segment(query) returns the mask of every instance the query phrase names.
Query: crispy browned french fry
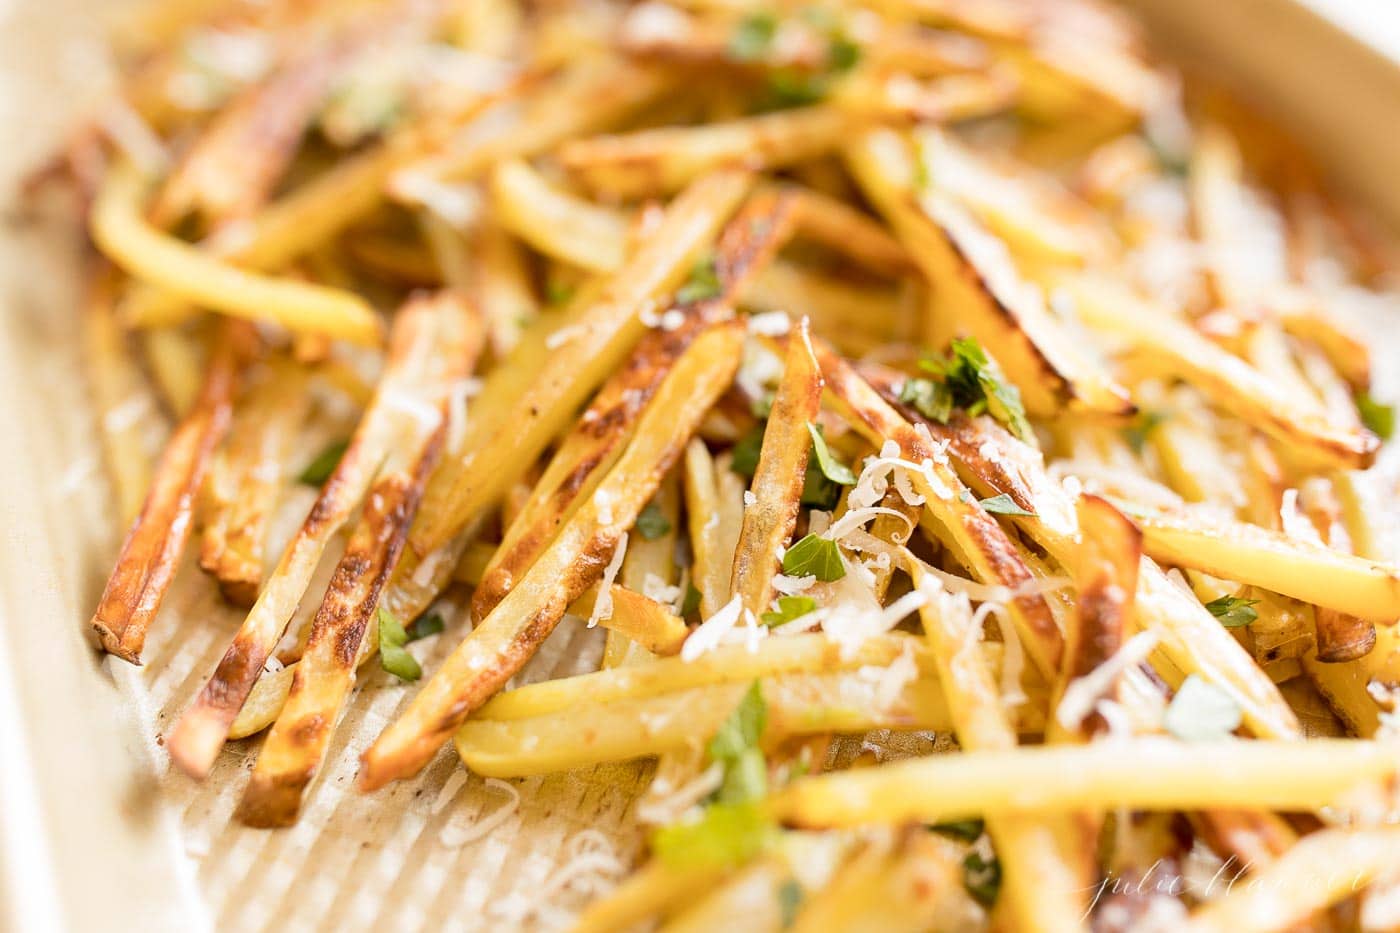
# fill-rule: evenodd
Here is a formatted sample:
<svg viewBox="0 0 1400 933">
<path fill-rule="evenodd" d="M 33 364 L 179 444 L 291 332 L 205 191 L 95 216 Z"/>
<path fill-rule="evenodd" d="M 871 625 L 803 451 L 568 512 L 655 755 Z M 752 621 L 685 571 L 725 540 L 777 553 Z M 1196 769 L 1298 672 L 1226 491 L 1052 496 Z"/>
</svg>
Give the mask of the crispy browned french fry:
<svg viewBox="0 0 1400 933">
<path fill-rule="evenodd" d="M 551 337 L 553 351 L 538 377 L 509 402 L 502 422 L 512 427 L 493 436 L 468 431 L 473 441 L 450 453 L 431 479 L 422 514 L 410 540 L 420 557 L 446 543 L 500 497 L 518 472 L 540 455 L 547 443 L 560 433 L 586 396 L 614 371 L 646 330 L 640 311 L 650 302 L 652 306 L 675 288 L 750 187 L 753 178 L 743 171 L 723 171 L 701 179 L 670 203 L 660 228 L 568 329 Z"/>
<path fill-rule="evenodd" d="M 738 543 L 733 557 L 730 592 L 739 597 L 744 608 L 756 618 L 767 610 L 772 597 L 772 582 L 778 567 L 778 553 L 792 535 L 800 505 L 811 441 L 810 432 L 820 408 L 823 380 L 811 347 L 808 322 L 804 317 L 788 334 L 783 375 L 775 396 L 752 483 L 753 500 L 744 511 Z"/>
<path fill-rule="evenodd" d="M 358 784 L 365 791 L 418 772 L 472 710 L 483 704 L 523 665 L 558 622 L 567 606 L 599 577 L 622 535 L 633 523 L 709 407 L 728 386 L 737 367 L 743 330 L 739 322 L 718 324 L 699 337 L 671 371 L 640 420 L 632 442 L 587 502 L 583 503 L 522 580 L 470 634 L 416 696 L 404 714 L 389 726 L 363 755 Z"/>
<path fill-rule="evenodd" d="M 429 472 L 439 453 L 448 417 L 448 395 L 454 383 L 474 364 L 484 341 L 481 318 L 461 304 L 460 297 L 447 293 L 435 298 L 440 321 L 427 383 L 421 390 L 421 404 L 438 410 L 438 426 L 393 449 L 367 494 L 365 511 L 356 526 L 310 628 L 310 634 L 279 717 L 263 747 L 237 812 L 238 819 L 251 826 L 288 826 L 297 818 L 303 793 L 322 764 L 334 729 L 355 680 L 355 666 L 371 652 L 370 639 L 378 629 L 373 617 L 381 592 L 400 557 Z"/>
<path fill-rule="evenodd" d="M 1374 622 L 1319 606 L 1314 613 L 1317 648 L 1315 656 L 1318 662 L 1335 663 L 1356 660 L 1371 652 L 1376 647 L 1377 635 Z M 1305 482 L 1300 491 L 1300 505 L 1316 529 L 1319 544 L 1348 553 L 1354 553 L 1341 516 L 1341 506 L 1331 482 L 1324 478 L 1318 477 Z"/>
<path fill-rule="evenodd" d="M 1059 694 L 1060 701 L 1075 682 L 1089 675 L 1114 656 L 1133 629 L 1133 616 L 1143 536 L 1131 521 L 1104 499 L 1087 494 L 1079 500 L 1077 513 L 1081 544 L 1080 561 L 1073 571 L 1078 592 L 1076 611 L 1065 637 L 1066 661 Z M 1108 724 L 1094 708 L 1073 712 L 1079 722 L 1066 722 L 1058 717 L 1051 727 L 1060 726 L 1068 735 L 1086 739 L 1107 729 Z M 1116 677 L 1103 696 L 1116 702 L 1119 696 Z"/>
<path fill-rule="evenodd" d="M 221 331 L 197 402 L 173 434 L 161 456 L 139 517 L 130 529 L 91 621 L 104 650 L 132 663 L 138 663 L 147 632 L 168 589 L 193 526 L 195 500 L 210 459 L 228 427 L 246 343 L 250 338 L 240 325 L 231 324 Z"/>
<path fill-rule="evenodd" d="M 676 329 L 654 328 L 643 335 L 627 364 L 609 378 L 562 444 L 521 510 L 520 517 L 510 523 L 504 538 L 473 597 L 473 618 L 484 618 L 529 567 L 580 502 L 588 496 L 619 455 L 643 410 L 674 364 L 704 327 L 732 313 L 732 296 L 776 252 L 791 228 L 790 200 L 782 193 L 766 192 L 753 197 L 722 232 L 715 261 L 718 294 L 695 300 L 680 309 L 684 318 Z"/>
<path fill-rule="evenodd" d="M 838 403 L 837 411 L 876 448 L 891 439 L 899 445 L 902 458 L 916 464 L 928 464 L 927 470 L 909 471 L 916 490 L 925 498 L 924 509 L 944 528 L 972 574 L 982 582 L 1003 584 L 1013 591 L 1035 579 L 1016 551 L 1000 524 L 971 498 L 946 457 L 935 449 L 932 437 L 911 425 L 856 373 L 855 368 L 820 343 L 815 350 L 831 397 Z M 1052 679 L 1058 671 L 1064 643 L 1043 595 L 1019 593 L 1008 602 L 1008 610 L 1030 657 L 1044 676 Z"/>
<path fill-rule="evenodd" d="M 846 148 L 846 160 L 864 190 L 914 256 L 938 294 L 940 313 L 950 319 L 954 330 L 968 330 L 988 348 L 1023 394 L 1029 412 L 1049 415 L 1069 403 L 1095 411 L 1123 414 L 1132 410 L 1125 393 L 1073 341 L 1044 303 L 1023 285 L 1002 244 L 979 227 L 965 211 L 940 192 L 918 190 L 914 160 L 908 140 L 891 129 L 879 129 L 862 134 Z"/>
<path fill-rule="evenodd" d="M 440 301 L 412 300 L 395 317 L 384 373 L 371 403 L 348 446 L 303 523 L 285 549 L 278 564 L 220 662 L 196 700 L 179 719 L 165 742 L 174 763 L 192 777 L 205 777 L 223 745 L 228 731 L 301 599 L 331 536 L 349 519 L 392 451 L 411 448 L 422 434 L 437 429 L 436 409 L 422 406 L 421 394 L 437 390 L 433 364 L 443 327 L 449 327 L 451 298 Z"/>
<path fill-rule="evenodd" d="M 794 186 L 784 188 L 793 196 L 796 216 L 797 235 L 849 256 L 875 272 L 894 277 L 916 272 L 917 268 L 903 246 L 872 217 L 843 201 L 811 188 Z"/>
<path fill-rule="evenodd" d="M 227 446 L 214 458 L 204 489 L 201 511 L 203 524 L 200 566 L 217 580 L 226 599 L 242 608 L 252 606 L 262 580 L 266 537 L 283 484 L 283 471 L 311 401 L 307 391 L 310 373 L 288 360 L 271 361 L 263 381 L 246 391 L 235 412 Z"/>
<path fill-rule="evenodd" d="M 599 624 L 629 639 L 657 656 L 669 656 L 678 653 L 688 633 L 685 623 L 666 606 L 623 585 L 613 584 L 609 590 L 612 601 L 611 615 L 599 620 Z M 593 609 L 597 596 L 589 591 L 569 608 L 571 612 L 587 618 Z M 629 548 L 636 545 L 629 543 Z"/>
</svg>

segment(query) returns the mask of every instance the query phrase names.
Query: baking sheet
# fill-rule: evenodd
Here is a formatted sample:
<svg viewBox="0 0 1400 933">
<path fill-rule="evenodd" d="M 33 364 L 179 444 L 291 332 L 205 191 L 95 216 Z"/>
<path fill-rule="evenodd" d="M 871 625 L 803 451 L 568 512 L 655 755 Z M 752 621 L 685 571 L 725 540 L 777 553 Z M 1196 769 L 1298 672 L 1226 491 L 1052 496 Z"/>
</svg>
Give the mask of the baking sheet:
<svg viewBox="0 0 1400 933">
<path fill-rule="evenodd" d="M 572 878 L 560 869 L 581 846 L 605 846 L 625 866 L 640 852 L 641 834 L 625 819 L 630 802 L 647 781 L 647 766 L 628 765 L 512 782 L 521 804 L 485 839 L 465 841 L 474 822 L 508 804 L 508 794 L 462 772 L 449 748 L 417 779 L 365 797 L 350 790 L 356 756 L 413 692 L 369 672 L 336 736 L 325 773 L 312 788 L 301 823 L 289 831 L 250 830 L 229 821 L 261 740 L 231 743 L 207 782 L 199 785 L 171 771 L 159 737 L 212 668 L 242 616 L 221 604 L 206 576 L 185 566 L 151 632 L 144 668 L 96 658 L 82 632 L 118 544 L 78 356 L 77 232 L 63 222 L 18 213 L 9 193 L 22 167 L 34 164 L 101 79 L 100 60 L 89 42 L 99 26 L 82 0 L 0 2 L 0 125 L 22 129 L 0 152 L 0 303 L 0 762 L 0 928 L 30 930 L 492 929 L 555 925 L 600 878 Z M 1393 130 L 1400 109 L 1400 75 L 1384 60 L 1281 0 L 1147 2 L 1169 36 L 1208 58 L 1237 47 L 1235 78 L 1277 91 L 1299 121 L 1325 119 L 1324 150 L 1352 186 L 1400 217 L 1400 188 L 1389 178 L 1400 142 Z M 599 635 L 566 620 L 529 672 L 528 678 L 591 669 L 601 648 Z M 455 640 L 450 632 L 415 647 L 429 669 Z M 1306 44 L 1310 87 L 1299 90 L 1289 44 Z"/>
</svg>

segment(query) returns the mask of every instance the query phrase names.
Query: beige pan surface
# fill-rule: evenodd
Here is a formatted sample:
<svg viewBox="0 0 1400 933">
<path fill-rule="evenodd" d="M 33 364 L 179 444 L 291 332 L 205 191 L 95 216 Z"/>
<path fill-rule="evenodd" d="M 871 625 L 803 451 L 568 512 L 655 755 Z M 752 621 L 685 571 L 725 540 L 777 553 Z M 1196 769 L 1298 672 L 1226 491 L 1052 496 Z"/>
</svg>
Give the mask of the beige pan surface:
<svg viewBox="0 0 1400 933">
<path fill-rule="evenodd" d="M 550 921 L 606 877 L 572 877 L 562 867 L 585 848 L 609 854 L 623 867 L 633 862 L 642 836 L 625 817 L 649 769 L 631 765 L 512 783 L 513 793 L 464 773 L 448 749 L 419 779 L 367 797 L 350 791 L 355 755 L 407 699 L 410 691 L 391 687 L 360 692 L 336 738 L 328 765 L 297 828 L 279 832 L 250 830 L 230 822 L 256 743 L 233 743 L 203 785 L 172 773 L 158 737 L 191 696 L 240 621 L 200 573 L 182 572 L 153 631 L 142 669 L 99 659 L 84 639 L 83 627 L 116 547 L 118 533 L 105 490 L 77 347 L 76 232 L 59 221 L 21 214 L 11 197 L 16 177 L 42 155 L 102 77 L 93 3 L 0 1 L 0 113 L 8 140 L 0 153 L 0 565 L 0 930 L 497 929 Z M 1400 217 L 1400 192 L 1390 173 L 1400 161 L 1400 72 L 1381 55 L 1283 0 L 1139 2 L 1165 36 L 1252 87 L 1304 132 L 1344 180 L 1392 218 Z M 565 623 L 532 669 L 536 676 L 597 663 L 597 635 Z M 506 814 L 485 838 L 473 839 L 472 827 L 497 812 Z M 156 419 L 138 399 L 131 416 Z M 450 647 L 431 644 L 428 665 Z"/>
</svg>

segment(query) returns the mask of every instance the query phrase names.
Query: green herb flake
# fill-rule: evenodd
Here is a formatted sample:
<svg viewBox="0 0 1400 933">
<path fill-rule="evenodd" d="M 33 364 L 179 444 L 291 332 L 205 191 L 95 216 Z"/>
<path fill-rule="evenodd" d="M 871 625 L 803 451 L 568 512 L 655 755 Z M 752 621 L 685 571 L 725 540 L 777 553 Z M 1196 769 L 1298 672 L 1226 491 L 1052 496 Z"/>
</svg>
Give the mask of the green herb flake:
<svg viewBox="0 0 1400 933">
<path fill-rule="evenodd" d="M 755 681 L 745 693 L 737 707 L 723 723 L 707 745 L 707 752 L 711 760 L 723 765 L 724 775 L 716 800 L 721 804 L 733 804 L 756 800 L 764 796 L 767 790 L 767 768 L 763 753 L 758 744 L 767 722 L 767 711 L 759 683 Z"/>
<path fill-rule="evenodd" d="M 800 909 L 805 897 L 802 886 L 795 879 L 787 879 L 777 888 L 777 898 L 779 907 L 781 928 L 786 929 L 790 928 L 794 922 Z"/>
<path fill-rule="evenodd" d="M 1143 410 L 1135 417 L 1130 425 L 1123 429 L 1124 437 L 1135 453 L 1141 454 L 1152 433 L 1169 418 L 1166 413 L 1152 410 Z"/>
<path fill-rule="evenodd" d="M 980 500 L 978 504 L 988 513 L 1015 516 L 1035 516 L 1035 512 L 1027 510 L 1018 505 L 1008 494 L 1001 494 L 989 498 Z"/>
<path fill-rule="evenodd" d="M 1030 444 L 1034 438 L 1018 389 L 1006 380 L 997 364 L 988 357 L 978 342 L 971 338 L 957 338 L 951 342 L 949 356 L 942 358 L 932 357 L 921 360 L 920 365 L 925 371 L 941 377 L 942 392 L 947 392 L 948 402 L 939 396 L 939 391 L 916 384 L 911 388 L 908 379 L 901 391 L 901 401 L 908 399 L 923 415 L 944 423 L 953 406 L 961 407 L 973 416 L 985 412 L 1008 428 L 1016 437 Z M 927 410 L 919 404 L 920 399 L 926 403 Z"/>
<path fill-rule="evenodd" d="M 676 293 L 675 299 L 678 304 L 686 305 L 717 297 L 722 293 L 722 285 L 719 278 L 714 258 L 708 257 L 697 261 L 692 268 L 690 276 Z"/>
<path fill-rule="evenodd" d="M 964 884 L 967 891 L 985 907 L 989 908 L 995 903 L 1001 886 L 1002 876 L 999 861 L 994 857 L 989 860 L 984 859 L 979 853 L 974 851 L 968 853 L 964 860 Z"/>
<path fill-rule="evenodd" d="M 1258 612 L 1252 607 L 1258 604 L 1259 599 L 1245 599 L 1227 595 L 1206 603 L 1205 608 L 1227 628 L 1245 627 L 1258 619 Z"/>
<path fill-rule="evenodd" d="M 659 539 L 671 531 L 672 525 L 660 508 L 655 502 L 649 502 L 640 513 L 635 523 L 635 527 L 644 539 L 650 541 Z"/>
<path fill-rule="evenodd" d="M 298 482 L 312 486 L 320 486 L 330 477 L 339 463 L 348 447 L 348 440 L 341 439 L 329 444 L 310 462 L 298 476 Z"/>
<path fill-rule="evenodd" d="M 839 32 L 832 34 L 827 51 L 827 60 L 828 66 L 833 72 L 840 73 L 847 72 L 856 66 L 861 58 L 862 48 L 848 36 Z"/>
<path fill-rule="evenodd" d="M 699 611 L 702 595 L 698 589 L 692 584 L 688 584 L 685 596 L 683 600 L 680 613 L 682 617 L 687 617 L 695 615 Z"/>
<path fill-rule="evenodd" d="M 1242 722 L 1242 711 L 1232 696 L 1224 690 L 1193 673 L 1186 678 L 1167 707 L 1162 723 L 1167 732 L 1179 739 L 1190 742 L 1227 739 Z"/>
<path fill-rule="evenodd" d="M 756 426 L 741 438 L 732 448 L 730 468 L 733 472 L 746 476 L 751 477 L 755 474 L 760 457 L 766 422 Z"/>
<path fill-rule="evenodd" d="M 765 625 L 774 626 L 795 620 L 812 612 L 817 608 L 817 602 L 811 597 L 800 595 L 785 595 L 778 598 L 778 607 L 776 611 L 770 611 L 762 613 L 760 619 Z"/>
<path fill-rule="evenodd" d="M 823 426 L 809 421 L 807 427 L 811 438 L 816 461 L 821 472 L 826 478 L 839 485 L 854 485 L 857 481 L 857 477 L 850 467 L 841 461 L 832 453 L 825 440 Z"/>
<path fill-rule="evenodd" d="M 767 55 L 777 31 L 777 19 L 770 13 L 758 12 L 748 15 L 736 25 L 730 37 L 727 49 L 729 58 L 742 62 L 751 62 L 760 60 Z"/>
<path fill-rule="evenodd" d="M 1383 440 L 1389 440 L 1394 432 L 1395 422 L 1395 406 L 1379 403 L 1366 390 L 1356 394 L 1355 401 L 1360 417 L 1366 427 Z"/>
<path fill-rule="evenodd" d="M 408 634 L 394 615 L 381 606 L 378 610 L 378 636 L 380 660 L 384 670 L 404 681 L 415 681 L 421 678 L 422 670 L 416 659 L 403 647 L 409 640 Z"/>
<path fill-rule="evenodd" d="M 780 69 L 771 73 L 768 80 L 768 94 L 767 109 L 778 110 L 811 105 L 821 101 L 826 95 L 829 89 L 829 76 L 825 74 L 812 74 L 790 69 Z"/>
<path fill-rule="evenodd" d="M 933 831 L 957 840 L 971 843 L 980 838 L 984 831 L 984 822 L 979 819 L 968 819 L 966 820 L 951 821 L 934 824 L 928 828 Z"/>
<path fill-rule="evenodd" d="M 755 801 L 736 804 L 715 803 L 709 806 L 698 821 L 671 825 L 656 832 L 651 839 L 652 852 L 671 868 L 682 871 L 706 868 L 721 868 L 742 865 L 763 850 L 777 835 L 775 825 Z"/>
<path fill-rule="evenodd" d="M 899 402 L 909 405 L 926 417 L 941 424 L 946 424 L 951 416 L 953 405 L 953 396 L 947 385 L 942 382 L 923 378 L 911 377 L 906 379 L 901 386 L 898 397 Z"/>
<path fill-rule="evenodd" d="M 769 391 L 758 398 L 751 401 L 750 406 L 751 413 L 757 418 L 762 419 L 767 419 L 771 413 L 772 408 L 774 401 L 774 394 Z"/>
<path fill-rule="evenodd" d="M 440 613 L 432 612 L 417 619 L 406 628 L 406 644 L 415 641 L 441 633 L 445 628 L 445 621 Z"/>
<path fill-rule="evenodd" d="M 546 303 L 552 306 L 563 305 L 570 301 L 577 290 L 574 286 L 555 281 L 551 281 L 546 284 Z"/>
<path fill-rule="evenodd" d="M 798 577 L 813 576 L 821 582 L 831 582 L 844 578 L 846 571 L 838 547 L 835 542 L 814 534 L 809 534 L 787 550 L 783 558 L 782 565 L 785 574 Z"/>
</svg>

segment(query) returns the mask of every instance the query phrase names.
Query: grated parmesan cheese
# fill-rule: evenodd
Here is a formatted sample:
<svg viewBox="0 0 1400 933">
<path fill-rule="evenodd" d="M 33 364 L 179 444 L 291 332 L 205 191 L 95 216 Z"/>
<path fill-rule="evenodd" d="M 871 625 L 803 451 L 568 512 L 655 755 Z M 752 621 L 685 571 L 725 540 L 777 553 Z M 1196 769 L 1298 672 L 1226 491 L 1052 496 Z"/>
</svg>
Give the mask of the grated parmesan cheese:
<svg viewBox="0 0 1400 933">
<path fill-rule="evenodd" d="M 621 567 L 628 542 L 628 535 L 624 532 L 620 537 L 612 557 L 604 571 L 603 576 L 598 586 L 598 594 L 587 624 L 588 628 L 595 628 L 600 620 L 612 618 L 613 609 L 613 599 L 610 591 Z"/>
<path fill-rule="evenodd" d="M 683 661 L 689 662 L 695 660 L 716 647 L 735 626 L 743 609 L 741 598 L 736 594 L 729 602 L 689 634 L 682 648 L 680 655 Z"/>
<path fill-rule="evenodd" d="M 750 333 L 759 335 L 776 337 L 786 335 L 791 330 L 791 319 L 785 311 L 768 311 L 749 316 L 747 320 L 747 328 Z"/>
<path fill-rule="evenodd" d="M 485 788 L 501 791 L 509 798 L 484 818 L 479 818 L 462 827 L 453 819 L 439 831 L 438 838 L 440 843 L 449 848 L 456 848 L 476 842 L 488 835 L 508 820 L 517 810 L 521 799 L 518 791 L 514 786 L 503 780 L 495 778 L 485 778 Z"/>
<path fill-rule="evenodd" d="M 1127 641 L 1111 656 L 1088 673 L 1071 681 L 1065 689 L 1056 712 L 1056 718 L 1060 725 L 1069 730 L 1077 730 L 1110 690 L 1123 671 L 1140 663 L 1148 656 L 1159 640 L 1159 633 L 1146 629 Z"/>
</svg>

